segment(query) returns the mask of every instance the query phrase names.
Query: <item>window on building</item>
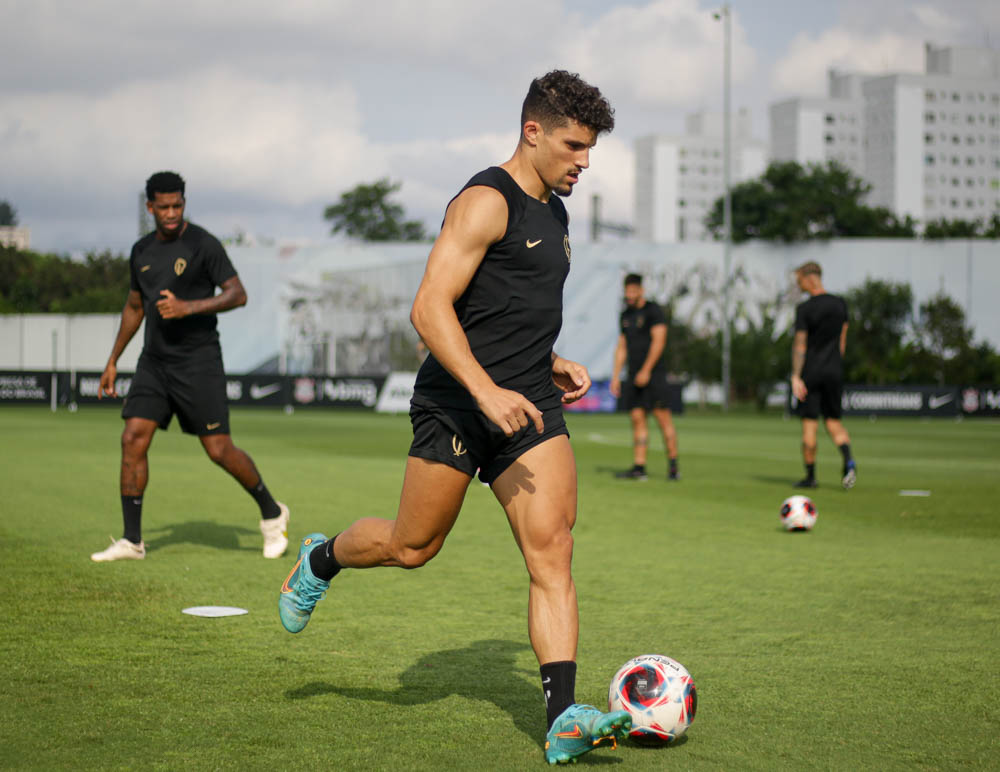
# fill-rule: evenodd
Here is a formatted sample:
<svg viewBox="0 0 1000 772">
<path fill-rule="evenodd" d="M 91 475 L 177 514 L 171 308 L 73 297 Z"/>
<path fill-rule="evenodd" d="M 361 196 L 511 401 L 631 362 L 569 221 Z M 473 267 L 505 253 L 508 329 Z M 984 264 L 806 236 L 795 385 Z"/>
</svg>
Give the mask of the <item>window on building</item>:
<svg viewBox="0 0 1000 772">
<path fill-rule="evenodd" d="M 834 137 L 832 134 L 828 133 L 824 137 L 826 144 L 832 144 L 834 141 Z"/>
<path fill-rule="evenodd" d="M 928 102 L 935 102 L 936 98 L 935 92 L 931 90 L 925 90 L 925 100 Z"/>
<path fill-rule="evenodd" d="M 935 163 L 935 157 L 931 154 L 927 154 L 925 157 L 925 166 L 933 166 Z"/>
<path fill-rule="evenodd" d="M 930 133 L 926 133 L 924 138 L 926 144 L 933 144 L 934 142 L 934 135 Z"/>
<path fill-rule="evenodd" d="M 929 111 L 925 113 L 925 123 L 931 124 L 935 123 L 936 118 L 934 111 Z"/>
</svg>

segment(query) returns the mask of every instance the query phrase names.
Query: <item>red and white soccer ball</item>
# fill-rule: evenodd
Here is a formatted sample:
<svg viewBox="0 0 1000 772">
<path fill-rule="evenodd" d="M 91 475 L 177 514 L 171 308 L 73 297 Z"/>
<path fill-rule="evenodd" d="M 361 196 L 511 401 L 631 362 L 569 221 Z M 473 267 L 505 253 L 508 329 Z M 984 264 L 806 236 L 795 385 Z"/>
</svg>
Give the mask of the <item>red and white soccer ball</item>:
<svg viewBox="0 0 1000 772">
<path fill-rule="evenodd" d="M 815 524 L 817 516 L 817 510 L 812 500 L 804 495 L 793 495 L 783 502 L 780 511 L 781 521 L 784 528 L 789 531 L 804 531 L 811 530 Z"/>
<path fill-rule="evenodd" d="M 631 738 L 639 743 L 658 745 L 669 743 L 683 735 L 694 719 L 697 706 L 697 691 L 691 676 L 684 666 L 670 657 L 654 654 L 647 654 L 630 659 L 615 673 L 609 688 L 609 711 L 626 710 L 632 715 Z"/>
</svg>

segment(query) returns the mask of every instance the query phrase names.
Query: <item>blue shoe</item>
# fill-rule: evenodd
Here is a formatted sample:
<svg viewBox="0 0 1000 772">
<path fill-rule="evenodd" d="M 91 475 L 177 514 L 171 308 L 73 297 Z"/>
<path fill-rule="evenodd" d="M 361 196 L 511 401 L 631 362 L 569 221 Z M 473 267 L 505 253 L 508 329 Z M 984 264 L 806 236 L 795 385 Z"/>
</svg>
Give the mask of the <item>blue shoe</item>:
<svg viewBox="0 0 1000 772">
<path fill-rule="evenodd" d="M 632 723 L 631 715 L 626 711 L 618 711 L 603 713 L 592 706 L 573 703 L 554 722 L 547 735 L 545 746 L 545 759 L 550 764 L 574 763 L 577 757 L 592 750 L 605 740 L 610 740 L 613 748 L 617 746 L 617 740 L 623 740 L 629 733 Z"/>
<path fill-rule="evenodd" d="M 855 461 L 852 459 L 847 461 L 844 467 L 842 480 L 842 484 L 845 489 L 850 489 L 855 485 L 857 478 L 857 466 Z"/>
<path fill-rule="evenodd" d="M 304 538 L 300 548 L 297 561 L 281 587 L 279 599 L 279 615 L 284 628 L 292 633 L 297 633 L 304 629 L 317 602 L 324 597 L 331 582 L 317 578 L 312 572 L 309 559 L 310 553 L 328 539 L 322 533 L 312 533 Z"/>
</svg>

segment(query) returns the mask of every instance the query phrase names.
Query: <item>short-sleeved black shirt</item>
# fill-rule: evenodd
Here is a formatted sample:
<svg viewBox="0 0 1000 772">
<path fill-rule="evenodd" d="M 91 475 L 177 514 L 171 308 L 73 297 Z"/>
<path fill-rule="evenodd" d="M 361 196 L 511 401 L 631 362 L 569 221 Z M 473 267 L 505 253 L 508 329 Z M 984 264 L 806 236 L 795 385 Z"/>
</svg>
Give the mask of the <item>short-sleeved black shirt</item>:
<svg viewBox="0 0 1000 772">
<path fill-rule="evenodd" d="M 803 381 L 807 384 L 830 379 L 840 379 L 842 375 L 842 360 L 840 350 L 840 338 L 843 326 L 849 320 L 846 302 L 839 296 L 825 293 L 813 296 L 796 307 L 795 331 L 805 331 L 807 335 L 807 350 L 802 375 Z"/>
<path fill-rule="evenodd" d="M 661 307 L 657 303 L 647 300 L 641 308 L 625 307 L 620 316 L 620 331 L 625 336 L 628 372 L 632 377 L 641 369 L 646 359 L 651 343 L 651 328 L 659 324 L 667 324 Z M 666 368 L 666 361 L 663 354 L 653 367 L 652 374 L 657 375 L 665 374 Z"/>
<path fill-rule="evenodd" d="M 507 201 L 508 223 L 502 239 L 490 246 L 462 296 L 453 305 L 474 357 L 498 386 L 519 392 L 542 410 L 561 404 L 561 395 L 552 380 L 552 349 L 562 325 L 563 286 L 570 267 L 568 220 L 563 202 L 554 194 L 546 203 L 527 195 L 503 168 L 492 167 L 477 174 L 463 187 L 486 186 L 498 190 Z M 412 404 L 450 407 L 465 410 L 477 409 L 470 393 L 430 354 L 419 369 Z"/>
<path fill-rule="evenodd" d="M 212 297 L 217 287 L 237 274 L 221 243 L 203 228 L 189 222 L 183 233 L 176 240 L 165 242 L 157 238 L 155 232 L 147 235 L 134 244 L 130 257 L 131 289 L 141 292 L 145 318 L 145 334 L 143 354 L 170 363 L 216 358 L 221 356 L 215 314 L 195 314 L 179 319 L 163 319 L 155 306 L 163 290 L 169 290 L 181 300 L 198 300 Z"/>
</svg>

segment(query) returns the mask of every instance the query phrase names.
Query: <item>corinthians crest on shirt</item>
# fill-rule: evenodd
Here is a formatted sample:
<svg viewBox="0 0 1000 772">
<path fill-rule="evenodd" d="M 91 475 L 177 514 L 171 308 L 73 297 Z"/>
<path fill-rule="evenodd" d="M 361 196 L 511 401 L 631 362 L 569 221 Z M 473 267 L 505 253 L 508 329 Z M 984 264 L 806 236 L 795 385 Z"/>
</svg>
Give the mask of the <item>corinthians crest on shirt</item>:
<svg viewBox="0 0 1000 772">
<path fill-rule="evenodd" d="M 187 261 L 183 258 L 179 258 L 175 261 L 174 268 L 175 273 L 178 277 L 183 273 L 187 266 Z"/>
</svg>

